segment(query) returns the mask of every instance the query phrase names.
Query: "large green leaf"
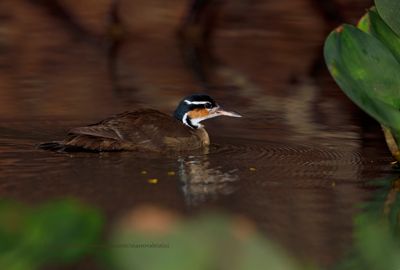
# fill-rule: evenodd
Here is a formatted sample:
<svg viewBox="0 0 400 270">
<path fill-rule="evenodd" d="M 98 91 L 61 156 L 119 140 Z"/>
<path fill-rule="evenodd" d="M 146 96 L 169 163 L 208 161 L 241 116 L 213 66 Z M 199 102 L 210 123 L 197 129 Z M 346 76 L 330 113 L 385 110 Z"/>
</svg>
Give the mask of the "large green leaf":
<svg viewBox="0 0 400 270">
<path fill-rule="evenodd" d="M 399 35 L 400 35 L 400 1 L 398 0 L 375 0 L 375 3 L 379 13 L 386 23 Z"/>
<path fill-rule="evenodd" d="M 374 36 L 382 42 L 392 53 L 400 64 L 400 39 L 398 35 L 388 26 L 378 13 L 375 8 L 370 9 L 366 15 L 359 21 L 358 27 L 362 30 Z"/>
<path fill-rule="evenodd" d="M 324 51 L 326 63 L 333 77 L 345 93 L 360 107 L 382 124 L 389 127 L 397 133 L 400 129 L 400 65 L 389 49 L 388 49 L 378 40 L 374 37 L 350 25 L 346 25 L 332 32 L 326 41 Z"/>
</svg>

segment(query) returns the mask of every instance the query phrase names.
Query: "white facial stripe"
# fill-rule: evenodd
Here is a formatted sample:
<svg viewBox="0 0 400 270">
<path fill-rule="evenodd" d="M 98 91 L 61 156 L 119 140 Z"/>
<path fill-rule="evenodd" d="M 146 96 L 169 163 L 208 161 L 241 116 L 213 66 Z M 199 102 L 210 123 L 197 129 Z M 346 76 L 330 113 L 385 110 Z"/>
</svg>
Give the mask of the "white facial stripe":
<svg viewBox="0 0 400 270">
<path fill-rule="evenodd" d="M 211 104 L 211 102 L 207 101 L 194 101 L 184 100 L 185 103 L 189 105 L 200 105 Z"/>
<path fill-rule="evenodd" d="M 185 113 L 182 119 L 182 121 L 183 123 L 191 128 L 194 128 L 190 125 L 189 125 L 188 121 L 187 123 L 188 113 Z"/>
</svg>

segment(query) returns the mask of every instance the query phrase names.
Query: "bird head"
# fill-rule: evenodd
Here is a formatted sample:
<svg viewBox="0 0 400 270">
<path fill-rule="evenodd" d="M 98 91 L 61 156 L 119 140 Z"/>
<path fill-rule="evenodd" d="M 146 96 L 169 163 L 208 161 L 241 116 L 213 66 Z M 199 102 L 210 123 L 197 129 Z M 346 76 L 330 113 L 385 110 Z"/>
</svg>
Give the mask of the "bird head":
<svg viewBox="0 0 400 270">
<path fill-rule="evenodd" d="M 179 104 L 177 108 L 174 113 L 174 117 L 181 121 L 184 124 L 194 129 L 204 127 L 199 123 L 205 120 L 219 116 L 241 117 L 242 116 L 234 112 L 227 111 L 221 108 L 210 96 L 202 94 L 195 94 L 184 98 Z"/>
</svg>

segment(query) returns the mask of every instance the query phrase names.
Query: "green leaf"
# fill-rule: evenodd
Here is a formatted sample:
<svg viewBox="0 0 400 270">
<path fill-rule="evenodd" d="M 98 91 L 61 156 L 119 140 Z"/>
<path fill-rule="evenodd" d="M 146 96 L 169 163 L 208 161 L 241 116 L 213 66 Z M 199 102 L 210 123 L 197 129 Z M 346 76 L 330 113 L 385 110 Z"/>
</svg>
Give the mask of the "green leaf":
<svg viewBox="0 0 400 270">
<path fill-rule="evenodd" d="M 29 215 L 28 209 L 23 205 L 7 201 L 0 201 L 0 254 L 14 247 L 20 243 L 23 239 L 21 233 L 23 229 L 27 219 Z"/>
<path fill-rule="evenodd" d="M 393 30 L 395 32 L 399 35 L 400 35 L 400 18 L 399 14 L 400 10 L 400 1 L 396 0 L 375 0 L 375 3 L 378 11 L 381 16 L 384 20 Z"/>
<path fill-rule="evenodd" d="M 332 75 L 341 88 L 349 97 L 355 103 L 379 122 L 389 127 L 398 134 L 400 129 L 400 64 L 389 50 L 378 40 L 372 36 L 350 25 L 344 25 L 343 27 L 331 33 L 326 41 L 324 50 L 325 60 Z"/>
<path fill-rule="evenodd" d="M 367 12 L 359 21 L 357 25 L 358 28 L 365 32 L 369 33 L 370 31 L 370 21 L 369 12 Z"/>
<path fill-rule="evenodd" d="M 378 13 L 374 7 L 359 21 L 358 28 L 372 35 L 381 41 L 392 53 L 400 64 L 400 39 L 398 35 L 388 26 Z"/>
<path fill-rule="evenodd" d="M 11 202 L 0 202 L 0 268 L 11 270 L 28 270 L 39 269 L 42 265 L 74 262 L 93 249 L 93 244 L 97 242 L 102 226 L 102 219 L 97 211 L 72 200 L 62 200 L 64 201 L 51 202 L 33 209 L 23 205 Z"/>
<path fill-rule="evenodd" d="M 93 248 L 92 244 L 97 240 L 100 233 L 103 221 L 97 211 L 72 200 L 53 202 L 44 205 L 34 210 L 29 226 L 25 232 L 26 245 L 32 247 L 32 255 L 38 258 L 46 258 L 46 260 L 54 262 L 65 262 L 74 261 L 81 256 Z"/>
</svg>

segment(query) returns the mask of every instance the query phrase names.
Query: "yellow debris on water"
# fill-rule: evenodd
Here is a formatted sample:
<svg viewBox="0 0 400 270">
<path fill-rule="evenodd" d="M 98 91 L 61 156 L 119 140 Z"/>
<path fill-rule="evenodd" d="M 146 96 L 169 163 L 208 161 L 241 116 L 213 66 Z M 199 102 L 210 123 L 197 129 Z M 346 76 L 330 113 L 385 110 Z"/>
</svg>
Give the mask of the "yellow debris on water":
<svg viewBox="0 0 400 270">
<path fill-rule="evenodd" d="M 156 178 L 151 178 L 153 179 L 148 179 L 148 183 L 153 184 L 157 184 L 159 180 Z"/>
<path fill-rule="evenodd" d="M 144 170 L 142 171 L 141 172 L 142 175 L 146 175 L 147 173 L 148 172 Z"/>
<path fill-rule="evenodd" d="M 174 176 L 176 173 L 174 171 L 170 171 L 166 173 L 168 174 L 166 175 L 170 176 Z"/>
<path fill-rule="evenodd" d="M 254 167 L 250 167 L 249 170 L 254 172 L 254 171 L 258 170 Z"/>
<path fill-rule="evenodd" d="M 331 187 L 335 187 L 336 186 L 336 182 L 334 180 L 331 185 L 333 186 Z"/>
</svg>

